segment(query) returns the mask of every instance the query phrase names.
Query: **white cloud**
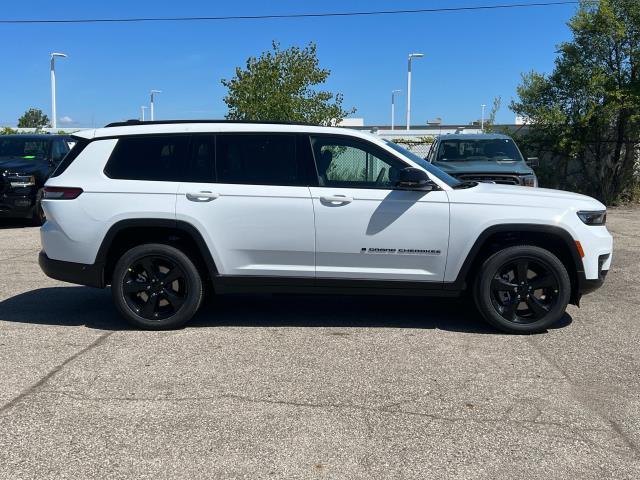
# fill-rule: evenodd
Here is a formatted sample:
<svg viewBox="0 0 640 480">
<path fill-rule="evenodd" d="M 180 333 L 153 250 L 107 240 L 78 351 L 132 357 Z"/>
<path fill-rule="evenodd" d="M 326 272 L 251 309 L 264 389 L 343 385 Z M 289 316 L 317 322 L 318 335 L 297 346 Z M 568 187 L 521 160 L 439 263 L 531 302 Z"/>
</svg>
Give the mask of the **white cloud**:
<svg viewBox="0 0 640 480">
<path fill-rule="evenodd" d="M 67 116 L 63 116 L 59 118 L 60 123 L 66 124 L 70 124 L 73 123 L 73 119 L 71 117 Z"/>
</svg>

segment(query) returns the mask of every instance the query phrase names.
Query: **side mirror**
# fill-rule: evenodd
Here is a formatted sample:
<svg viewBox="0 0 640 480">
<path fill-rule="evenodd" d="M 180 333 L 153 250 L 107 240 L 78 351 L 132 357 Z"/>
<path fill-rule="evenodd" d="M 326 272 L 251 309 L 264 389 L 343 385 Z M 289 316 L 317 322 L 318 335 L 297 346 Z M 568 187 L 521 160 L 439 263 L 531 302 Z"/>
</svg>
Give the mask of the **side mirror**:
<svg viewBox="0 0 640 480">
<path fill-rule="evenodd" d="M 396 186 L 403 189 L 426 190 L 432 190 L 436 187 L 427 174 L 427 173 L 420 169 L 412 167 L 403 168 L 399 173 L 399 177 Z"/>
<path fill-rule="evenodd" d="M 531 167 L 538 167 L 539 165 L 539 158 L 537 157 L 530 157 L 526 159 L 526 164 Z"/>
</svg>

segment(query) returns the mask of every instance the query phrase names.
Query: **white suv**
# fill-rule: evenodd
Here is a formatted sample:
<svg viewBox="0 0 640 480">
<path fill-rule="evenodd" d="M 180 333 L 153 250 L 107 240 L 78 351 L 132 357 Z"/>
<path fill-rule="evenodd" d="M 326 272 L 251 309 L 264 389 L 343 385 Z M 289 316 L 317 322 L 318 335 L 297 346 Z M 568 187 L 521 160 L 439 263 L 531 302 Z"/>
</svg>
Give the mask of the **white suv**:
<svg viewBox="0 0 640 480">
<path fill-rule="evenodd" d="M 563 316 L 566 306 L 601 285 L 611 264 L 612 238 L 605 227 L 606 207 L 592 198 L 561 191 L 458 181 L 400 146 L 370 135 L 345 129 L 285 124 L 222 122 L 129 122 L 77 133 L 77 144 L 46 183 L 43 204 L 47 220 L 42 229 L 41 269 L 52 278 L 101 288 L 110 285 L 117 309 L 135 326 L 151 329 L 175 328 L 187 322 L 198 310 L 207 285 L 216 293 L 259 292 L 457 296 L 470 290 L 480 312 L 492 325 L 509 332 L 526 333 L 544 330 Z"/>
</svg>

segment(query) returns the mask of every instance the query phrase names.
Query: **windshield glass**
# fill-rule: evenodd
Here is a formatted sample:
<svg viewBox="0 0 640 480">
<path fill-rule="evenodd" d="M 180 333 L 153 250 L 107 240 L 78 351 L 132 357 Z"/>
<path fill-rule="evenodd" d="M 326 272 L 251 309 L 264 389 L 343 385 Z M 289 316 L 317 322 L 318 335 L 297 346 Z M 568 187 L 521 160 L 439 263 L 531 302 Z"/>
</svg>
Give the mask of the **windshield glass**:
<svg viewBox="0 0 640 480">
<path fill-rule="evenodd" d="M 30 138 L 0 138 L 0 157 L 19 157 L 28 159 L 33 158 L 42 158 L 47 156 L 50 141 L 45 140 L 41 140 Z"/>
<path fill-rule="evenodd" d="M 435 160 L 437 162 L 483 161 L 524 161 L 514 142 L 510 139 L 499 138 L 497 139 L 453 139 L 441 141 Z"/>
<path fill-rule="evenodd" d="M 430 163 L 416 154 L 388 140 L 383 140 L 387 145 L 404 156 L 408 158 L 451 187 L 455 187 L 460 186 L 461 182 Z"/>
</svg>

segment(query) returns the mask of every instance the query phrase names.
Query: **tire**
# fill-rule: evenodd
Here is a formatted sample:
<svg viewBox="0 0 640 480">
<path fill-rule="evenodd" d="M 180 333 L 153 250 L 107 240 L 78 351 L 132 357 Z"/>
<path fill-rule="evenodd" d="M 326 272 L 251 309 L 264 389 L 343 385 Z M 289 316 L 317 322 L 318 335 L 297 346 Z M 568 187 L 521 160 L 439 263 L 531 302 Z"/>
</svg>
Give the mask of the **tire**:
<svg viewBox="0 0 640 480">
<path fill-rule="evenodd" d="M 571 295 L 571 282 L 565 266 L 557 257 L 547 250 L 533 246 L 524 245 L 505 248 L 489 257 L 483 264 L 475 280 L 474 291 L 474 300 L 479 311 L 488 323 L 505 332 L 522 334 L 537 333 L 545 330 L 560 320 L 564 314 Z"/>
<path fill-rule="evenodd" d="M 33 212 L 30 221 L 31 225 L 35 226 L 39 226 L 43 225 L 46 220 L 46 217 L 41 202 L 43 194 L 43 190 L 42 189 L 38 191 L 33 209 Z"/>
<path fill-rule="evenodd" d="M 148 330 L 163 330 L 179 328 L 189 321 L 199 308 L 203 297 L 203 286 L 201 277 L 195 265 L 182 251 L 164 244 L 143 244 L 128 250 L 116 263 L 112 277 L 111 293 L 118 312 L 129 322 L 136 327 Z"/>
</svg>

